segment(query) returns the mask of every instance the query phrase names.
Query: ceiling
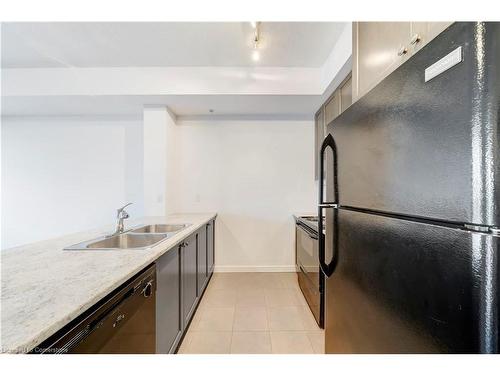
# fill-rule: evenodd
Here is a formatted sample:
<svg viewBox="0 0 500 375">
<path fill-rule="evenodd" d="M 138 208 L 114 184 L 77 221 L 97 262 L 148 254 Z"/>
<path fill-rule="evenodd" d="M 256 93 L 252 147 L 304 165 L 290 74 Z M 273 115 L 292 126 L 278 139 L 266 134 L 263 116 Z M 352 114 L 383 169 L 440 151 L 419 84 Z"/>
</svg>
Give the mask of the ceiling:
<svg viewBox="0 0 500 375">
<path fill-rule="evenodd" d="M 180 119 L 253 117 L 310 119 L 324 99 L 350 71 L 351 25 L 345 22 L 261 22 L 260 61 L 252 61 L 254 29 L 249 22 L 102 22 L 62 23 L 52 22 L 47 23 L 2 23 L 1 37 L 2 91 L 2 116 L 112 116 L 116 115 L 141 116 L 144 106 L 154 105 L 168 106 Z M 330 85 L 322 92 L 311 92 L 311 87 L 322 88 L 325 82 Z"/>
<path fill-rule="evenodd" d="M 99 67 L 158 67 L 181 66 L 220 66 L 319 67 L 323 64 L 332 50 L 346 23 L 332 22 L 261 22 L 260 60 L 256 62 L 251 59 L 253 44 L 253 29 L 249 22 L 168 22 L 156 23 L 152 22 L 60 23 L 50 23 L 2 23 L 2 49 L 1 64 L 3 68 Z"/>
</svg>

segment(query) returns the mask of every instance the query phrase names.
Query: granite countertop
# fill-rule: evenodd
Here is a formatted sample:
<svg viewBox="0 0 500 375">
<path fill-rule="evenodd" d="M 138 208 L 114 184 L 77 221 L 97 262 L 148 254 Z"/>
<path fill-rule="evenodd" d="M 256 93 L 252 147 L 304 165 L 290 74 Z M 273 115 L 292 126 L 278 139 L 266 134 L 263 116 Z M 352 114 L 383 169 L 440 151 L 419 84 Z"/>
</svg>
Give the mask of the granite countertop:
<svg viewBox="0 0 500 375">
<path fill-rule="evenodd" d="M 203 214 L 177 214 L 164 217 L 149 217 L 133 220 L 127 220 L 125 229 L 142 224 L 165 223 L 190 223 L 190 226 L 152 248 L 144 250 L 77 250 L 66 251 L 62 248 L 110 233 L 115 229 L 113 225 L 107 227 L 8 249 L 1 251 L 1 352 L 27 352 L 56 332 L 138 272 L 161 256 L 214 217 L 216 213 Z"/>
</svg>

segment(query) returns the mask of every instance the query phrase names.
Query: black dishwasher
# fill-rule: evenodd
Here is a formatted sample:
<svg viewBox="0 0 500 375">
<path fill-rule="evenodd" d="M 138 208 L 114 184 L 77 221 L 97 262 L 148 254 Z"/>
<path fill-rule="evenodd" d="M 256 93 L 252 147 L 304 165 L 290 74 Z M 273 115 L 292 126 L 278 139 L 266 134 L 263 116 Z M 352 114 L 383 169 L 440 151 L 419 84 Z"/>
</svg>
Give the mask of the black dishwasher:
<svg viewBox="0 0 500 375">
<path fill-rule="evenodd" d="M 44 353 L 107 354 L 140 354 L 155 353 L 155 318 L 156 268 L 154 264 L 142 271 L 106 297 L 73 322 L 32 350 L 32 353 Z"/>
</svg>

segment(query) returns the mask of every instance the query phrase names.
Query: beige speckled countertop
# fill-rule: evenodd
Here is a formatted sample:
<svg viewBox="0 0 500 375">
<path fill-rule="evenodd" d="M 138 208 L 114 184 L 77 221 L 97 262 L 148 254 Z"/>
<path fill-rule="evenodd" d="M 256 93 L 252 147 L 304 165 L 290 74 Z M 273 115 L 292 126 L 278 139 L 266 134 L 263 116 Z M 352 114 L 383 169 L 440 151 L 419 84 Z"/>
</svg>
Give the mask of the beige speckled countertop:
<svg viewBox="0 0 500 375">
<path fill-rule="evenodd" d="M 113 232 L 113 226 L 66 236 L 1 251 L 1 352 L 27 352 L 63 327 L 142 269 L 151 263 L 214 217 L 215 213 L 205 214 L 178 214 L 165 217 L 150 217 L 126 221 L 126 229 L 141 224 L 166 223 L 190 223 L 190 226 L 152 248 L 144 250 L 78 250 L 64 251 L 64 247 Z"/>
</svg>

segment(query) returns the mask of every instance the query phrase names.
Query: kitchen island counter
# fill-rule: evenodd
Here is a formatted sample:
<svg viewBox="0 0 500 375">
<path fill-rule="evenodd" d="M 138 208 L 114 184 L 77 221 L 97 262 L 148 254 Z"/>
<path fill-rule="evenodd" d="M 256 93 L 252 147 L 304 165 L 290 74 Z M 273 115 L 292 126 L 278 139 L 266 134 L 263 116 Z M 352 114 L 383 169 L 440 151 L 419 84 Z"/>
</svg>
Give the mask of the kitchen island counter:
<svg viewBox="0 0 500 375">
<path fill-rule="evenodd" d="M 114 232 L 114 226 L 107 227 L 8 249 L 1 251 L 2 290 L 1 303 L 1 338 L 2 352 L 26 353 L 70 322 L 130 278 L 171 249 L 212 219 L 216 217 L 216 213 L 205 213 L 201 214 L 177 214 L 164 217 L 148 217 L 127 221 L 127 228 L 145 224 L 168 223 L 168 224 L 187 223 L 191 225 L 165 240 L 148 249 L 74 250 L 63 250 L 67 246 Z"/>
</svg>

